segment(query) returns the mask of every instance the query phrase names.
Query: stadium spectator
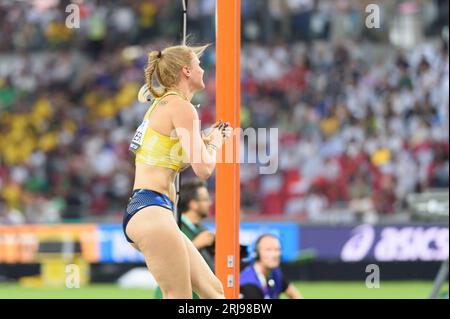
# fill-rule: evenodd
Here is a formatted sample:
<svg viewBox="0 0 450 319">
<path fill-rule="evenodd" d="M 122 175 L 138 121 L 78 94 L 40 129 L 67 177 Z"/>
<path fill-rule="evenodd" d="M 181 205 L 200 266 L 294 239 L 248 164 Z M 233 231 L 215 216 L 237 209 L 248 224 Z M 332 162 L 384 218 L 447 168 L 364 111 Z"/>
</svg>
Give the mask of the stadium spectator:
<svg viewBox="0 0 450 319">
<path fill-rule="evenodd" d="M 279 239 L 275 236 L 270 234 L 262 234 L 256 241 L 254 247 L 254 261 L 248 266 L 241 271 L 240 278 L 240 299 L 279 299 L 282 292 L 292 299 L 301 299 L 302 297 L 300 293 L 295 286 L 287 281 L 280 268 L 281 247 Z"/>
</svg>

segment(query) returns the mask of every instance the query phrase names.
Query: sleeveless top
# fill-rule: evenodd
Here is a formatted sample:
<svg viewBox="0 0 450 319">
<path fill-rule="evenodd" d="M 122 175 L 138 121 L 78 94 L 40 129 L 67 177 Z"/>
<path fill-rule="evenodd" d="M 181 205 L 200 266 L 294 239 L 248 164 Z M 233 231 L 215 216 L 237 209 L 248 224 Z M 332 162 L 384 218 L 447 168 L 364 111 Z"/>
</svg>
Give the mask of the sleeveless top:
<svg viewBox="0 0 450 319">
<path fill-rule="evenodd" d="M 176 95 L 183 99 L 184 99 L 178 92 L 169 91 L 160 98 L 155 99 L 149 109 L 146 113 L 143 121 L 136 131 L 129 148 L 135 155 L 135 162 L 145 163 L 145 164 L 172 169 L 178 172 L 187 162 L 184 161 L 186 155 L 181 146 L 179 139 L 161 134 L 149 127 L 149 116 L 162 99 L 171 95 Z"/>
</svg>

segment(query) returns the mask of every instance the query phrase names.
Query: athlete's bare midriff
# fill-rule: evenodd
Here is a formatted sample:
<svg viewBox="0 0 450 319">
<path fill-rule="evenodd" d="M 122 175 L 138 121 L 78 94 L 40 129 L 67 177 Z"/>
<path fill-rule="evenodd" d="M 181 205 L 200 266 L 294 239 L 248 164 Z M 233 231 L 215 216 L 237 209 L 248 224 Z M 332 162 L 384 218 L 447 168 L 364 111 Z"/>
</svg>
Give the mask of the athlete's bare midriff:
<svg viewBox="0 0 450 319">
<path fill-rule="evenodd" d="M 133 189 L 147 189 L 159 192 L 168 196 L 171 201 L 175 203 L 176 195 L 175 180 L 176 176 L 176 172 L 172 169 L 168 168 L 153 166 L 142 163 L 136 163 L 135 180 Z"/>
</svg>

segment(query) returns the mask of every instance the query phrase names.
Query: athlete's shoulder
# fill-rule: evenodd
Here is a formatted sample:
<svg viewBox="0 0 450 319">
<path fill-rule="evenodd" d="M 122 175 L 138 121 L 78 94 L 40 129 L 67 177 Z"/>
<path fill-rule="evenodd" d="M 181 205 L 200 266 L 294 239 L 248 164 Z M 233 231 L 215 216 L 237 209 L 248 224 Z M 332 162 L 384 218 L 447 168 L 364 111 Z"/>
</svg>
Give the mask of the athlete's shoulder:
<svg viewBox="0 0 450 319">
<path fill-rule="evenodd" d="M 194 119 L 198 118 L 198 114 L 195 108 L 191 103 L 187 101 L 182 99 L 178 99 L 175 97 L 168 106 L 172 115 L 176 117 L 183 117 L 194 118 Z"/>
</svg>

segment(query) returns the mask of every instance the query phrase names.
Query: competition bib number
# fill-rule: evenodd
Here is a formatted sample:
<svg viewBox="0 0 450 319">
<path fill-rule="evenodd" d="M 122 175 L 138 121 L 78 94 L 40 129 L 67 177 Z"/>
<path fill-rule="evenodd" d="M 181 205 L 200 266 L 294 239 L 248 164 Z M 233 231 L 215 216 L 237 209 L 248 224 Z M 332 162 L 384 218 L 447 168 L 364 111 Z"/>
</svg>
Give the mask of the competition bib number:
<svg viewBox="0 0 450 319">
<path fill-rule="evenodd" d="M 137 128 L 136 132 L 131 142 L 129 149 L 131 151 L 134 153 L 142 146 L 143 140 L 149 124 L 149 122 L 148 120 L 144 120 L 141 125 Z"/>
</svg>

